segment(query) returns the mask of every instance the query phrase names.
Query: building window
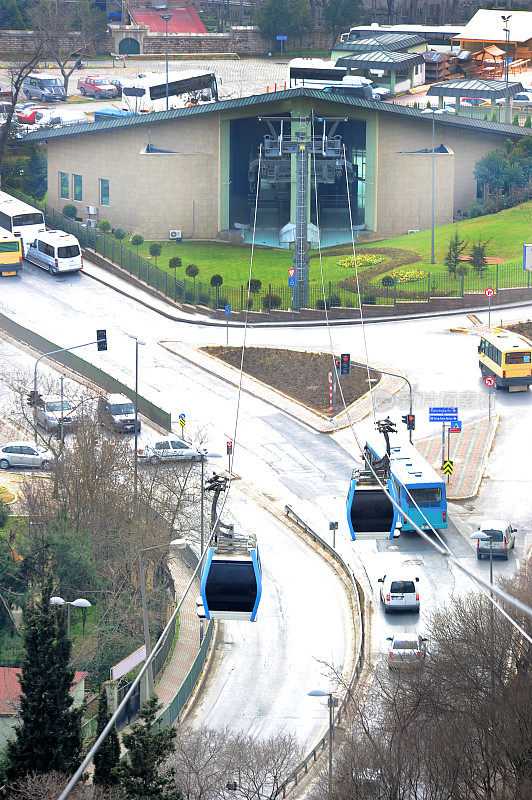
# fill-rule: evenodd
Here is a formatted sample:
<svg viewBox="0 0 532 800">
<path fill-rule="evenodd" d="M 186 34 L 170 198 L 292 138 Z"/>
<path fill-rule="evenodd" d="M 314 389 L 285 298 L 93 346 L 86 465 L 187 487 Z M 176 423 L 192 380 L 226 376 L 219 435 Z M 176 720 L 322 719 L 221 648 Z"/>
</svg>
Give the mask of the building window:
<svg viewBox="0 0 532 800">
<path fill-rule="evenodd" d="M 69 198 L 69 173 L 59 172 L 59 192 L 60 198 L 67 199 Z"/>
<path fill-rule="evenodd" d="M 100 179 L 100 204 L 103 206 L 109 206 L 109 179 Z"/>
<path fill-rule="evenodd" d="M 82 193 L 82 175 L 73 174 L 73 201 L 82 201 L 83 198 Z"/>
</svg>

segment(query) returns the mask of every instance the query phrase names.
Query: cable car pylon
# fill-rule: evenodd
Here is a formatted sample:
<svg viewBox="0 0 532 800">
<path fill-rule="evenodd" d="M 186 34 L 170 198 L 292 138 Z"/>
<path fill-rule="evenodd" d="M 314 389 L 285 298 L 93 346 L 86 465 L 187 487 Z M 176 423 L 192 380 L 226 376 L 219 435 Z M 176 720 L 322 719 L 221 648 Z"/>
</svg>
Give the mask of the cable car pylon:
<svg viewBox="0 0 532 800">
<path fill-rule="evenodd" d="M 214 492 L 211 509 L 211 529 L 214 533 L 213 542 L 206 553 L 201 575 L 201 595 L 205 619 L 238 620 L 255 621 L 262 592 L 262 571 L 258 547 L 255 534 L 244 536 L 235 533 L 234 526 L 223 523 L 217 516 L 217 505 L 220 494 L 227 489 L 228 478 L 214 474 L 206 483 L 206 490 Z"/>
<path fill-rule="evenodd" d="M 386 454 L 378 460 L 366 442 L 363 455 L 366 466 L 360 469 L 353 470 L 347 499 L 347 520 L 352 539 L 356 540 L 357 534 L 366 533 L 387 533 L 389 539 L 393 538 L 398 527 L 398 512 L 379 484 L 379 480 L 385 485 L 391 497 L 398 501 L 397 494 L 394 483 L 390 475 L 390 442 L 389 433 L 396 433 L 396 427 L 390 419 L 376 421 L 377 430 L 384 435 L 386 443 Z"/>
</svg>

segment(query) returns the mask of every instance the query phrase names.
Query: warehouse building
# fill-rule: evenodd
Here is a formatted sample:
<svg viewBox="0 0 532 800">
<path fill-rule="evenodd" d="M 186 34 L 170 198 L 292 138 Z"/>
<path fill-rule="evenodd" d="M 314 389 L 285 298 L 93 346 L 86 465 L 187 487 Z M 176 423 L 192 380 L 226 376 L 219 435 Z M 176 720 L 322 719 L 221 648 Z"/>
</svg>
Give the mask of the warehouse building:
<svg viewBox="0 0 532 800">
<path fill-rule="evenodd" d="M 449 114 L 431 115 L 409 107 L 329 94 L 317 89 L 301 88 L 149 114 L 137 115 L 29 133 L 25 141 L 47 142 L 49 203 L 60 211 L 67 202 L 76 205 L 79 217 L 93 224 L 106 217 L 113 226 L 140 232 L 146 239 L 173 239 L 177 230 L 184 238 L 250 241 L 255 199 L 258 191 L 257 243 L 289 247 L 296 217 L 295 154 L 280 153 L 270 146 L 277 136 L 304 131 L 305 137 L 336 136 L 342 158 L 328 158 L 326 150 L 308 159 L 309 181 L 308 223 L 311 234 L 319 224 L 323 246 L 351 240 L 349 206 L 358 236 L 390 236 L 430 227 L 433 159 L 436 184 L 435 223 L 448 223 L 478 195 L 473 171 L 476 161 L 484 154 L 524 135 L 527 129 Z M 436 151 L 432 155 L 433 123 Z"/>
</svg>

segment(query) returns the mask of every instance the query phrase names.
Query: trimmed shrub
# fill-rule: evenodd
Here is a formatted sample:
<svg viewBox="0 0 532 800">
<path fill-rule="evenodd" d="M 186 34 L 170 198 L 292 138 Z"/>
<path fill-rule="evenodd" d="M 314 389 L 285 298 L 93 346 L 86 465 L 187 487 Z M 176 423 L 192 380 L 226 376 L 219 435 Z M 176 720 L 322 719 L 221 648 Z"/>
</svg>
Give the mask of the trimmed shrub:
<svg viewBox="0 0 532 800">
<path fill-rule="evenodd" d="M 114 230 L 114 236 L 117 240 L 121 241 L 122 240 L 127 236 L 126 231 L 120 228 L 118 228 Z"/>
<path fill-rule="evenodd" d="M 191 278 L 195 279 L 199 272 L 200 271 L 197 265 L 193 264 L 188 264 L 185 270 L 186 275 Z"/>
<path fill-rule="evenodd" d="M 524 123 L 524 127 L 529 128 L 531 128 L 532 126 L 532 120 L 530 114 L 527 114 L 527 116 Z"/>
<path fill-rule="evenodd" d="M 162 250 L 162 246 L 160 243 L 156 242 L 152 242 L 149 246 L 149 251 L 150 255 L 156 259 L 161 254 Z"/>
<path fill-rule="evenodd" d="M 223 283 L 223 278 L 222 276 L 218 274 L 214 274 L 213 276 L 212 274 L 210 281 L 210 285 L 213 287 L 221 286 Z"/>
<path fill-rule="evenodd" d="M 182 267 L 182 260 L 179 256 L 174 256 L 170 258 L 169 263 L 169 268 L 173 270 L 176 270 Z"/>
<path fill-rule="evenodd" d="M 131 244 L 136 247 L 137 253 L 138 256 L 138 249 L 144 242 L 144 237 L 136 232 L 131 238 Z"/>
<path fill-rule="evenodd" d="M 519 114 L 516 113 L 512 121 L 512 124 L 515 125 L 519 126 L 520 125 L 519 118 Z"/>
<path fill-rule="evenodd" d="M 391 275 L 385 275 L 381 280 L 381 282 L 382 286 L 387 287 L 393 287 L 395 283 L 395 278 Z"/>
<path fill-rule="evenodd" d="M 104 233 L 108 233 L 111 229 L 111 224 L 109 220 L 103 219 L 104 220 L 100 220 L 98 224 L 98 228 Z"/>
<path fill-rule="evenodd" d="M 282 300 L 280 296 L 273 294 L 271 295 L 265 295 L 262 299 L 262 306 L 265 311 L 270 311 L 282 307 Z"/>
<path fill-rule="evenodd" d="M 75 205 L 71 204 L 66 204 L 63 208 L 62 215 L 70 219 L 74 219 L 77 215 L 77 209 Z"/>
<path fill-rule="evenodd" d="M 258 279 L 251 279 L 249 282 L 249 291 L 252 293 L 258 293 L 260 290 L 262 286 L 262 281 Z"/>
<path fill-rule="evenodd" d="M 369 293 L 365 295 L 364 295 L 362 299 L 363 304 L 367 304 L 374 305 L 377 303 L 377 299 L 375 294 L 373 293 Z"/>
</svg>

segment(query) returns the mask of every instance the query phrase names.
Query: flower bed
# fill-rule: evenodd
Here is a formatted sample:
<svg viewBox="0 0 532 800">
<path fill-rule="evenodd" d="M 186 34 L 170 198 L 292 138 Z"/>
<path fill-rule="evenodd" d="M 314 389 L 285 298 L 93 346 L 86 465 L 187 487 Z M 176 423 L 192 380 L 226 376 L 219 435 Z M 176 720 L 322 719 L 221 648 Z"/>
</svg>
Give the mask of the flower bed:
<svg viewBox="0 0 532 800">
<path fill-rule="evenodd" d="M 390 273 L 396 280 L 398 284 L 409 283 L 414 283 L 426 278 L 428 273 L 420 269 L 415 269 L 403 270 L 395 269 Z"/>
<path fill-rule="evenodd" d="M 356 263 L 357 268 L 366 268 L 375 266 L 385 261 L 384 257 L 373 253 L 360 253 L 362 254 L 357 254 Z M 354 269 L 355 267 L 355 258 L 351 255 L 346 258 L 342 259 L 338 262 L 338 266 L 343 268 Z"/>
</svg>

